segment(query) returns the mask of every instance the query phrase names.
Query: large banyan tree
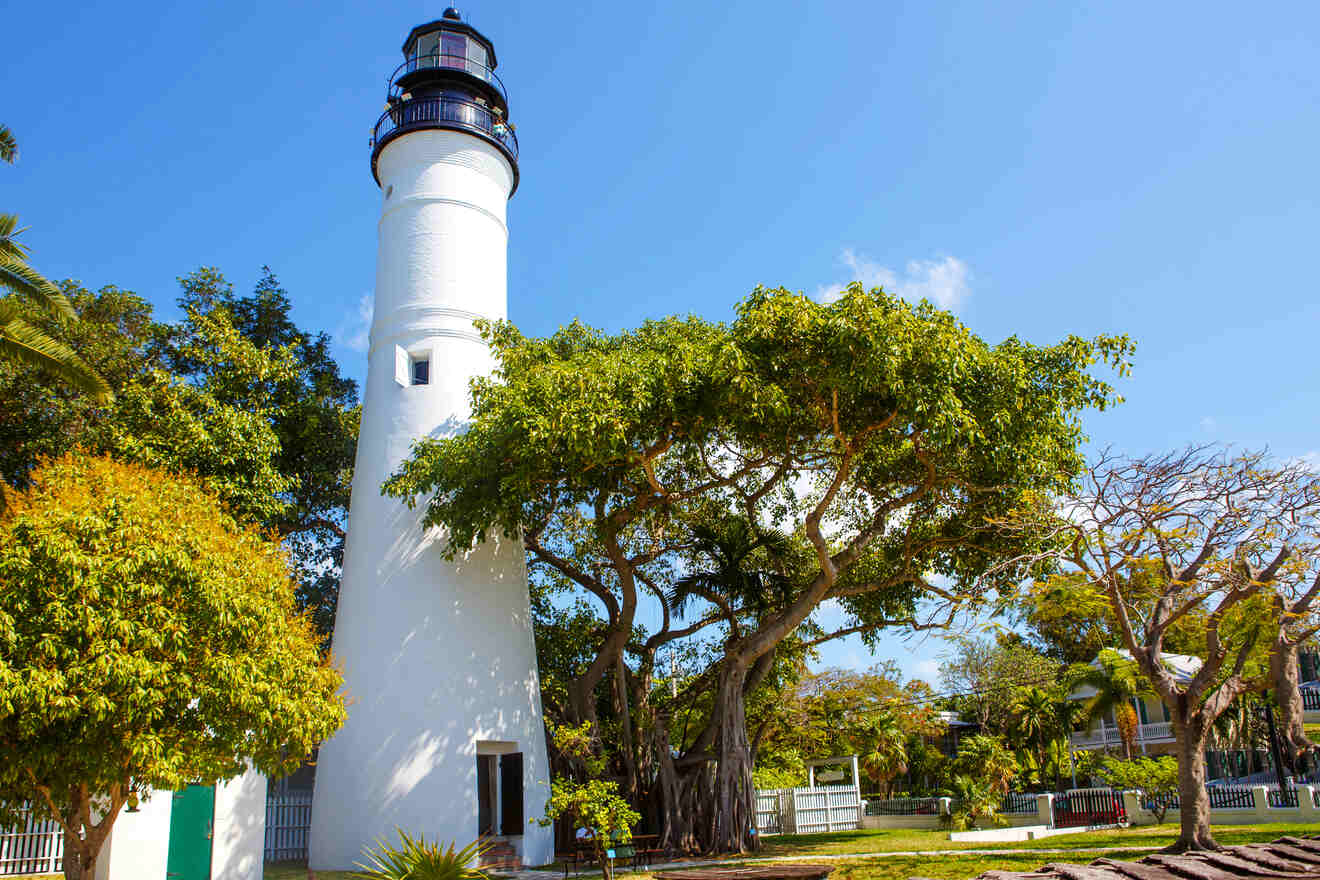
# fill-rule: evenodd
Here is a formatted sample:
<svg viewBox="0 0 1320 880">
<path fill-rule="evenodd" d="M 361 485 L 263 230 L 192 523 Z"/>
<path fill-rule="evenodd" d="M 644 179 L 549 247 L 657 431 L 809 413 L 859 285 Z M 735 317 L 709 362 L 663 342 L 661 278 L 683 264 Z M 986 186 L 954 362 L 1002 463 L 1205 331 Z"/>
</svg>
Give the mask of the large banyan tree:
<svg viewBox="0 0 1320 880">
<path fill-rule="evenodd" d="M 1117 402 L 1112 388 L 1091 373 L 1098 361 L 1124 370 L 1131 345 L 1125 337 L 1069 338 L 1043 347 L 1012 338 L 989 345 L 944 311 L 855 285 L 827 304 L 784 290 L 757 289 L 741 302 L 731 323 L 667 317 L 612 336 L 574 323 L 545 339 L 525 337 L 507 322 L 482 326 L 499 368 L 472 386 L 472 418 L 464 433 L 421 440 L 385 491 L 427 506 L 426 524 L 445 529 L 450 554 L 460 554 L 495 530 L 522 538 L 531 568 L 589 598 L 603 618 L 564 692 L 564 721 L 596 724 L 604 692 L 612 693 L 621 721 L 611 738 L 624 756 L 620 770 L 631 796 L 657 800 L 664 838 L 670 845 L 726 852 L 753 848 L 752 750 L 747 733 L 746 698 L 770 674 L 779 648 L 888 627 L 932 627 L 1024 575 L 1027 561 L 1039 557 L 1031 536 L 992 527 L 1030 494 L 1063 492 L 1082 469 L 1080 412 Z M 657 650 L 704 634 L 716 636 L 707 668 L 683 682 L 706 706 L 704 722 L 675 740 L 652 688 Z M 822 632 L 812 614 L 829 599 L 845 609 L 845 626 Z M 638 616 L 647 602 L 659 611 Z"/>
</svg>

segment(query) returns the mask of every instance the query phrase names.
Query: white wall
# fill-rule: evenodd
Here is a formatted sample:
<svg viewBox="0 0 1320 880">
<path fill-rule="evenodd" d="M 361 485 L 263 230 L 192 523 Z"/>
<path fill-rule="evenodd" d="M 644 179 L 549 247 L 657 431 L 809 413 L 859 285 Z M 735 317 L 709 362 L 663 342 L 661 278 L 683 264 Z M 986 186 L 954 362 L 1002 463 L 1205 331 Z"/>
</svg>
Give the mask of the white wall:
<svg viewBox="0 0 1320 880">
<path fill-rule="evenodd" d="M 406 457 L 415 439 L 460 431 L 468 418 L 467 385 L 472 376 L 490 372 L 492 359 L 471 324 L 474 317 L 504 318 L 506 311 L 506 209 L 513 173 L 503 153 L 480 138 L 452 131 L 422 130 L 394 139 L 381 151 L 377 167 L 383 194 L 373 323 L 342 583 L 333 646 L 349 700 L 347 724 L 320 749 L 309 840 L 312 869 L 349 870 L 376 838 L 393 838 L 396 827 L 464 845 L 477 837 L 476 742 L 514 741 L 524 756 L 525 818 L 542 815 L 549 782 L 523 551 L 518 541 L 496 538 L 450 563 L 443 558 L 443 535 L 420 529 L 421 511 L 380 495 L 380 485 Z M 396 345 L 411 353 L 431 352 L 430 385 L 403 387 L 396 383 Z M 529 823 L 519 845 L 525 865 L 548 863 L 554 856 L 550 829 Z"/>
<path fill-rule="evenodd" d="M 154 791 L 140 802 L 137 812 L 121 811 L 99 855 L 96 870 L 96 880 L 164 880 L 166 873 L 172 799 L 172 791 Z"/>
<path fill-rule="evenodd" d="M 250 768 L 243 775 L 216 786 L 211 880 L 262 880 L 267 788 L 266 776 Z"/>
</svg>

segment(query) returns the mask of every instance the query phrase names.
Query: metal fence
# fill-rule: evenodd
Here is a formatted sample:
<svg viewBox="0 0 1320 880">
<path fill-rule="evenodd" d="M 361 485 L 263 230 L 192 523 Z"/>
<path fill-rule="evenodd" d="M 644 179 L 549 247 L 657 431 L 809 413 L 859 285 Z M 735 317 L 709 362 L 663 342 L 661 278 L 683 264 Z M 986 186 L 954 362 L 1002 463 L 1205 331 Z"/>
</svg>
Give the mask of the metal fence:
<svg viewBox="0 0 1320 880">
<path fill-rule="evenodd" d="M 1313 711 L 1320 710 L 1320 690 L 1314 690 L 1308 689 L 1301 691 L 1303 706 L 1304 710 Z"/>
<path fill-rule="evenodd" d="M 1215 786 L 1207 788 L 1211 808 L 1224 809 L 1253 809 L 1255 805 L 1251 787 L 1245 786 Z"/>
<path fill-rule="evenodd" d="M 1038 794 L 1025 792 L 1010 792 L 1005 795 L 1000 810 L 1003 814 L 1027 814 L 1036 813 L 1038 809 Z"/>
<path fill-rule="evenodd" d="M 897 816 L 910 815 L 939 815 L 939 798 L 899 798 L 897 799 L 868 799 L 865 803 L 865 815 L 876 816 L 893 815 Z"/>
<path fill-rule="evenodd" d="M 758 834 L 791 833 L 810 833 L 832 831 L 856 830 L 859 826 L 861 803 L 858 790 L 855 786 L 820 786 L 815 788 L 773 789 L 756 791 L 756 817 Z"/>
<path fill-rule="evenodd" d="M 305 861 L 307 857 L 307 839 L 311 816 L 312 802 L 311 792 L 291 792 L 286 794 L 269 796 L 266 805 L 266 822 L 264 842 L 264 859 L 268 862 L 296 860 Z"/>
<path fill-rule="evenodd" d="M 60 874 L 63 849 L 63 833 L 55 820 L 36 821 L 29 810 L 24 808 L 25 821 L 16 828 L 0 828 L 0 876 L 31 874 Z"/>
<path fill-rule="evenodd" d="M 1299 805 L 1297 788 L 1291 788 L 1281 789 L 1277 787 L 1272 787 L 1267 790 L 1267 805 L 1272 808 L 1289 808 L 1296 809 Z"/>
<path fill-rule="evenodd" d="M 1053 804 L 1053 823 L 1055 827 L 1088 827 L 1118 824 L 1126 820 L 1126 813 L 1121 793 L 1107 788 L 1072 789 L 1055 797 Z"/>
</svg>

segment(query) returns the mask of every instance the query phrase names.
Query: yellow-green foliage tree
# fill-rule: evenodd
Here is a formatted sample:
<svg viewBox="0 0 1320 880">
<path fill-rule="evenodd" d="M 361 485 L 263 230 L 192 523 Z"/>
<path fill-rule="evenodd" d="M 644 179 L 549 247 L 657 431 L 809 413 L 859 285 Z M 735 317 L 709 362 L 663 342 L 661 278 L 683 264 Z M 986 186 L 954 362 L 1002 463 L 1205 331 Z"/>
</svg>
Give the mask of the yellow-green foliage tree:
<svg viewBox="0 0 1320 880">
<path fill-rule="evenodd" d="M 192 481 L 144 467 L 73 453 L 40 464 L 24 492 L 11 492 L 0 522 L 0 763 L 0 826 L 13 820 L 12 806 L 25 800 L 54 816 L 65 832 L 65 877 L 93 877 L 98 853 L 122 807 L 150 789 L 177 789 L 191 782 L 212 783 L 241 773 L 248 762 L 273 775 L 289 772 L 342 723 L 341 677 L 322 656 L 311 625 L 296 613 L 285 553 L 262 533 L 238 522 Z"/>
</svg>

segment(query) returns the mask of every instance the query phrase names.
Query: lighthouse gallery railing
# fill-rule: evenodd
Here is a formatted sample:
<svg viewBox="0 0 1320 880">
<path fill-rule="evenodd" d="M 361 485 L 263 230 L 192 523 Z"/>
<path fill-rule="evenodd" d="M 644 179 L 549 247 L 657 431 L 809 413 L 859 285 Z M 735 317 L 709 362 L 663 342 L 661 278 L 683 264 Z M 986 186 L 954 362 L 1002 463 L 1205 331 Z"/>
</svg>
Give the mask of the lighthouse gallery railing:
<svg viewBox="0 0 1320 880">
<path fill-rule="evenodd" d="M 499 142 L 515 160 L 518 155 L 517 139 L 510 125 L 490 107 L 465 99 L 447 96 L 410 99 L 399 102 L 390 107 L 380 118 L 374 127 L 371 145 L 373 149 L 385 139 L 396 133 L 412 129 L 439 127 L 473 131 Z"/>
</svg>

